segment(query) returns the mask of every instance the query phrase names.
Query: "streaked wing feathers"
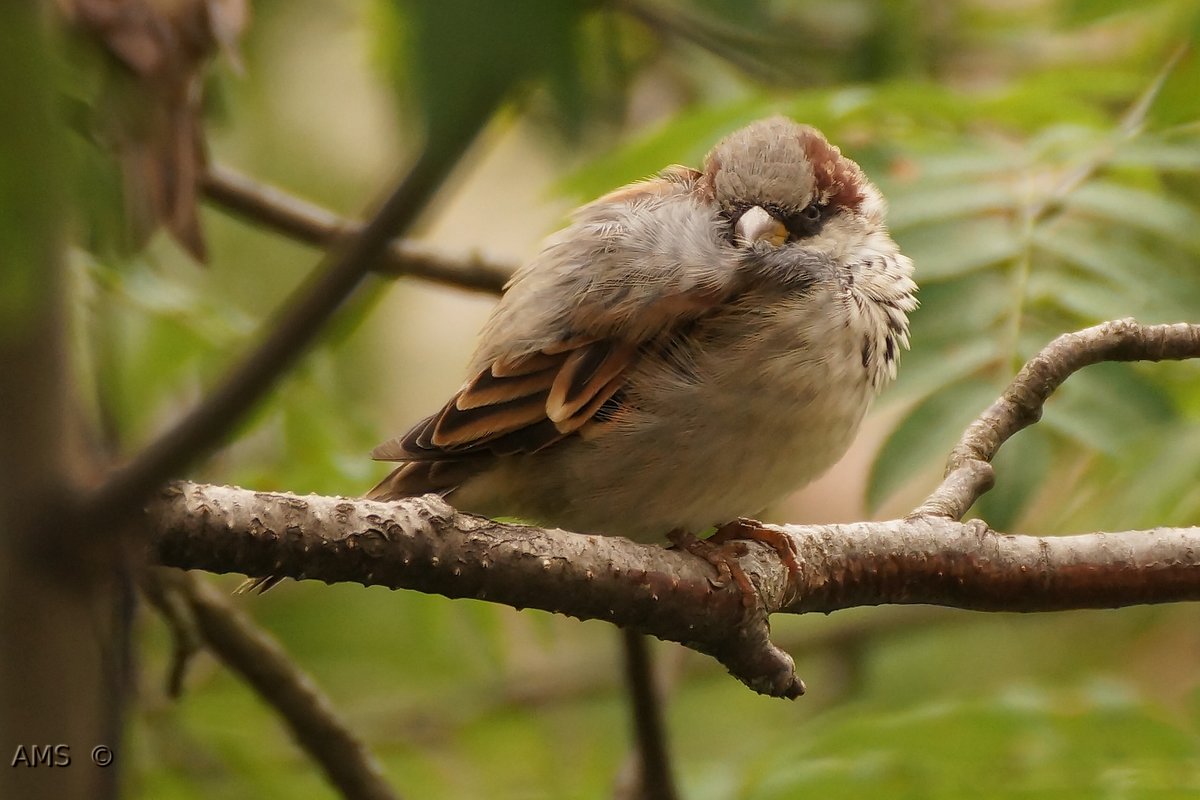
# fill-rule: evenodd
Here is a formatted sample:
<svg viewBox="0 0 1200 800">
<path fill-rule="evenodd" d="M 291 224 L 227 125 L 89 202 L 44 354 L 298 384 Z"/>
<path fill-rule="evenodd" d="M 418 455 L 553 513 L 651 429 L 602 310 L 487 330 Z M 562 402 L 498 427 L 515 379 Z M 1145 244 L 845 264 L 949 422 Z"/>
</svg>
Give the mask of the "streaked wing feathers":
<svg viewBox="0 0 1200 800">
<path fill-rule="evenodd" d="M 580 429 L 621 387 L 638 355 L 637 345 L 609 340 L 577 342 L 569 350 L 557 345 L 520 358 L 496 362 L 465 385 L 440 411 L 414 426 L 406 435 L 382 444 L 371 455 L 378 460 L 403 461 L 442 460 L 481 454 L 501 455 L 534 452 Z"/>
</svg>

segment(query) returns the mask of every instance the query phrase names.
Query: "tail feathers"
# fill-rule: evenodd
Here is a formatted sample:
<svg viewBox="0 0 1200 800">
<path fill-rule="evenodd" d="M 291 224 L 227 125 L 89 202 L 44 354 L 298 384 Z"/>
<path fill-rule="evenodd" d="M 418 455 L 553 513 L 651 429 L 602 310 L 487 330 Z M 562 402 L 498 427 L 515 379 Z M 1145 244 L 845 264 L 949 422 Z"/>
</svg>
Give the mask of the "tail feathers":
<svg viewBox="0 0 1200 800">
<path fill-rule="evenodd" d="M 240 595 L 252 593 L 256 592 L 260 594 L 268 591 L 284 579 L 284 576 L 263 576 L 265 577 L 248 578 L 242 583 L 234 589 L 233 594 Z"/>
<path fill-rule="evenodd" d="M 435 493 L 447 496 L 465 481 L 479 472 L 485 467 L 487 459 L 477 457 L 459 459 L 414 461 L 405 463 L 395 469 L 379 483 L 363 496 L 367 499 L 388 502 L 429 493 Z"/>
</svg>

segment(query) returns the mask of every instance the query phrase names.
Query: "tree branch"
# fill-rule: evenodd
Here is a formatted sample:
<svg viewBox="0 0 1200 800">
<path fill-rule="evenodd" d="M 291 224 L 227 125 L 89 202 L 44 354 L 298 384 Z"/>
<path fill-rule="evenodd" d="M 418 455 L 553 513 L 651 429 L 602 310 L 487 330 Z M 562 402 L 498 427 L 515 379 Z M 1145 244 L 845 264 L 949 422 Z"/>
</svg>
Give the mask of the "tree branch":
<svg viewBox="0 0 1200 800">
<path fill-rule="evenodd" d="M 217 572 L 378 585 L 541 609 L 584 619 L 599 619 L 676 642 L 715 657 L 752 689 L 772 696 L 795 697 L 803 690 L 790 657 L 769 642 L 768 613 L 801 613 L 889 603 L 941 605 L 968 609 L 1036 611 L 1118 606 L 1200 599 L 1200 527 L 1049 537 L 999 535 L 981 522 L 963 523 L 936 517 L 824 526 L 772 526 L 792 539 L 804 569 L 791 575 L 773 549 L 752 541 L 738 561 L 756 587 L 762 606 L 753 613 L 744 612 L 736 585 L 715 585 L 712 566 L 687 553 L 621 539 L 507 524 L 458 513 L 433 494 L 389 504 L 363 500 L 257 492 L 183 482 L 165 489 L 148 508 L 157 560 L 166 565 Z"/>
<path fill-rule="evenodd" d="M 187 607 L 191 624 L 217 657 L 246 680 L 262 698 L 276 709 L 287 723 L 297 741 L 321 767 L 330 781 L 344 797 L 360 800 L 396 800 L 397 796 L 384 780 L 382 768 L 362 743 L 356 740 L 331 704 L 309 677 L 299 670 L 276 641 L 259 629 L 214 588 L 186 573 L 161 569 L 147 571 L 143 584 L 152 600 L 161 607 L 172 602 L 171 597 L 179 597 Z"/>
<path fill-rule="evenodd" d="M 211 203 L 255 225 L 266 227 L 297 241 L 317 247 L 329 247 L 361 232 L 363 223 L 346 219 L 324 208 L 289 194 L 279 188 L 256 181 L 230 168 L 220 165 L 211 165 L 203 180 L 203 192 Z M 451 258 L 436 250 L 412 241 L 393 240 L 386 248 L 372 268 L 376 274 L 392 277 L 410 276 L 424 279 L 456 288 L 498 295 L 516 267 L 512 265 L 490 260 L 476 252 L 460 258 Z"/>
<path fill-rule="evenodd" d="M 585 619 L 605 619 L 622 626 L 681 642 L 717 657 L 731 670 L 768 694 L 793 695 L 799 690 L 791 676 L 791 659 L 768 642 L 765 614 L 745 615 L 740 594 L 733 586 L 713 587 L 713 567 L 689 554 L 611 537 L 585 535 L 507 524 L 458 513 L 434 494 L 393 503 L 314 496 L 303 497 L 179 482 L 162 491 L 148 509 L 158 560 L 167 565 L 259 576 L 273 575 L 407 588 L 454 597 L 475 597 L 514 606 L 539 608 Z M 764 558 L 742 560 L 766 596 L 766 609 L 778 608 L 786 583 Z M 759 682 L 762 678 L 786 678 L 784 686 Z"/>
</svg>

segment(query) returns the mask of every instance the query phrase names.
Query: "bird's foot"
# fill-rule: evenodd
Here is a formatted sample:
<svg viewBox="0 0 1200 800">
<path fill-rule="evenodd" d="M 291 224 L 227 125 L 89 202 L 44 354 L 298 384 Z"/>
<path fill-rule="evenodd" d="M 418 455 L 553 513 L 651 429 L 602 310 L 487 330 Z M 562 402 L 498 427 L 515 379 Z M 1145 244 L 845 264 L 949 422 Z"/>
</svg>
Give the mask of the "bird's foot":
<svg viewBox="0 0 1200 800">
<path fill-rule="evenodd" d="M 715 536 L 708 539 L 700 539 L 688 531 L 678 529 L 668 533 L 668 538 L 674 548 L 684 550 L 705 560 L 717 570 L 717 580 L 709 579 L 715 588 L 724 588 L 731 581 L 737 585 L 741 593 L 743 606 L 748 610 L 752 610 L 758 605 L 758 593 L 737 559 L 747 553 L 745 542 L 736 540 L 743 537 L 731 537 L 731 540 L 714 541 Z"/>
<path fill-rule="evenodd" d="M 788 572 L 789 581 L 795 586 L 802 574 L 798 551 L 793 540 L 784 533 L 764 527 L 761 522 L 747 518 L 738 518 L 720 527 L 705 541 L 718 545 L 722 545 L 734 541 L 752 540 L 766 545 L 775 551 Z"/>
</svg>

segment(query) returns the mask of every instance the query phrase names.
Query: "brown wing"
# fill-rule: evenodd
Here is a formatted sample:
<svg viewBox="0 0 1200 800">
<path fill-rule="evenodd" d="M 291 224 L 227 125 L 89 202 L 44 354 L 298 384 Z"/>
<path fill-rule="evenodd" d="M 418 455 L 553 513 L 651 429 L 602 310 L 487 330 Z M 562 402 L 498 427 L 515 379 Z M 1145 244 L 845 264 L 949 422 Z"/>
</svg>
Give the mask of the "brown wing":
<svg viewBox="0 0 1200 800">
<path fill-rule="evenodd" d="M 536 452 L 578 431 L 619 390 L 638 354 L 637 346 L 611 340 L 595 340 L 539 351 L 516 359 L 497 361 L 469 382 L 440 411 L 417 424 L 407 434 L 379 445 L 371 454 L 377 460 L 405 462 L 365 495 L 370 499 L 388 501 L 429 492 L 448 493 L 499 456 Z"/>
<path fill-rule="evenodd" d="M 535 452 L 580 429 L 620 387 L 638 356 L 638 346 L 609 339 L 591 341 L 578 340 L 513 359 L 497 361 L 465 385 L 439 412 L 425 419 L 401 437 L 386 442 L 374 450 L 371 456 L 377 460 L 412 461 L 455 459 L 479 455 L 506 455 Z"/>
</svg>

